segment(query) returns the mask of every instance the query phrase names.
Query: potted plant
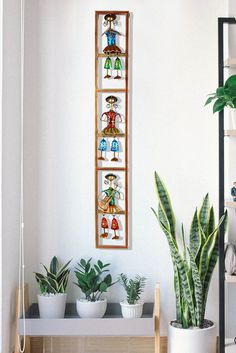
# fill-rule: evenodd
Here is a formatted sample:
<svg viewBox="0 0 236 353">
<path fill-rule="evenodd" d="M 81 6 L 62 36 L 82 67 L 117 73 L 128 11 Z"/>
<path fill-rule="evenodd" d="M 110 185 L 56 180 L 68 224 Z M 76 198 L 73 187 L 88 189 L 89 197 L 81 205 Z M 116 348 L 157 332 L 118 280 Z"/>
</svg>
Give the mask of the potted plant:
<svg viewBox="0 0 236 353">
<path fill-rule="evenodd" d="M 225 107 L 229 107 L 230 115 L 232 120 L 233 128 L 236 129 L 236 75 L 231 75 L 226 81 L 223 87 L 219 87 L 217 88 L 215 93 L 210 94 L 205 104 L 206 105 L 212 103 L 214 100 L 213 109 L 213 113 L 222 111 Z"/>
<path fill-rule="evenodd" d="M 76 304 L 78 315 L 82 318 L 99 318 L 103 317 L 106 311 L 107 303 L 107 299 L 103 297 L 103 293 L 107 292 L 107 289 L 114 284 L 112 281 L 112 276 L 108 272 L 109 272 L 108 268 L 111 264 L 104 264 L 100 259 L 93 266 L 91 263 L 92 257 L 87 261 L 82 258 L 78 264 L 78 268 L 76 268 L 75 273 L 77 280 L 75 283 L 81 290 L 84 295 L 84 298 L 77 299 Z"/>
<path fill-rule="evenodd" d="M 218 225 L 215 225 L 214 207 L 210 207 L 208 193 L 204 199 L 202 205 L 199 211 L 195 210 L 190 229 L 188 241 L 186 241 L 183 224 L 181 231 L 182 252 L 180 251 L 176 231 L 176 223 L 169 195 L 165 186 L 158 174 L 155 172 L 155 181 L 159 203 L 157 213 L 153 210 L 159 223 L 161 228 L 167 239 L 173 264 L 174 274 L 174 284 L 176 300 L 176 319 L 169 324 L 168 337 L 168 353 L 216 353 L 216 336 L 215 325 L 212 321 L 205 319 L 205 312 L 209 288 L 213 271 L 217 262 L 218 256 L 219 227 L 224 225 L 224 230 L 226 227 L 227 211 L 221 218 Z"/>
<path fill-rule="evenodd" d="M 127 319 L 138 318 L 142 317 L 143 306 L 143 302 L 139 300 L 141 295 L 144 290 L 146 279 L 145 277 L 141 277 L 137 274 L 134 279 L 128 279 L 126 275 L 122 273 L 118 276 L 118 280 L 121 285 L 122 285 L 126 292 L 126 300 L 125 300 L 120 303 L 121 306 L 122 316 Z"/>
<path fill-rule="evenodd" d="M 40 294 L 38 294 L 38 299 L 40 318 L 63 318 L 65 313 L 66 297 L 67 296 L 66 291 L 70 270 L 68 267 L 72 259 L 68 262 L 60 267 L 59 262 L 56 256 L 54 256 L 51 261 L 48 269 L 44 264 L 43 266 L 46 272 L 46 276 L 40 273 L 35 272 L 35 277 L 37 282 L 39 286 Z"/>
</svg>

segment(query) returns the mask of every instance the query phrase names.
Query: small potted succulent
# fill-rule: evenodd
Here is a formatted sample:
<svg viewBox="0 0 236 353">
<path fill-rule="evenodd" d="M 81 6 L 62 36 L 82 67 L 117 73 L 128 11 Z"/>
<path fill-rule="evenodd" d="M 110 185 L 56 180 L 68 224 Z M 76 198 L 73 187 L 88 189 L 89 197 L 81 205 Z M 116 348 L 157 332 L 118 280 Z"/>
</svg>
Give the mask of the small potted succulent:
<svg viewBox="0 0 236 353">
<path fill-rule="evenodd" d="M 82 318 L 99 318 L 103 317 L 106 311 L 107 305 L 107 299 L 103 297 L 103 293 L 107 292 L 107 289 L 114 284 L 112 281 L 112 276 L 107 272 L 109 272 L 108 268 L 111 264 L 104 264 L 100 259 L 93 266 L 91 263 L 92 257 L 88 261 L 81 259 L 75 271 L 77 282 L 74 282 L 81 290 L 84 295 L 84 298 L 77 299 L 76 304 L 78 315 Z"/>
<path fill-rule="evenodd" d="M 46 272 L 46 276 L 40 273 L 35 272 L 35 277 L 39 287 L 40 293 L 38 295 L 38 299 L 40 318 L 63 318 L 65 313 L 66 297 L 67 296 L 66 291 L 70 270 L 68 266 L 72 260 L 68 261 L 65 265 L 60 266 L 59 262 L 56 256 L 54 256 L 51 261 L 48 269 L 44 264 L 43 266 Z"/>
<path fill-rule="evenodd" d="M 121 273 L 118 277 L 118 282 L 122 285 L 126 292 L 126 300 L 125 300 L 120 303 L 121 306 L 122 316 L 127 319 L 139 318 L 142 316 L 143 306 L 143 301 L 140 300 L 141 295 L 144 290 L 145 283 L 147 278 L 136 275 L 134 279 L 128 279 L 128 278 L 125 274 Z"/>
<path fill-rule="evenodd" d="M 232 121 L 233 127 L 235 130 L 236 126 L 236 75 L 231 75 L 226 81 L 223 87 L 219 87 L 217 88 L 215 93 L 211 93 L 208 98 L 205 104 L 206 105 L 212 103 L 214 100 L 213 109 L 213 113 L 214 113 L 222 111 L 225 107 L 228 107 Z"/>
</svg>

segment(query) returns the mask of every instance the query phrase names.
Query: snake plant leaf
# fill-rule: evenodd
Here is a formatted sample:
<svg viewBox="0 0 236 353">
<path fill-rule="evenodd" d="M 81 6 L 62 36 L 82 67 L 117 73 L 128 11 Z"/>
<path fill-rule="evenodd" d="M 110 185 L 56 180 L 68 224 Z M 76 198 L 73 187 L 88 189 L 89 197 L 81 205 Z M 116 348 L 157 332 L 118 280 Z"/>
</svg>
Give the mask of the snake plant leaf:
<svg viewBox="0 0 236 353">
<path fill-rule="evenodd" d="M 209 218 L 210 205 L 209 207 L 209 196 L 207 193 L 203 200 L 202 205 L 200 209 L 199 215 L 199 219 L 200 225 L 204 233 L 205 235 L 207 231 L 208 222 Z"/>
<path fill-rule="evenodd" d="M 182 318 L 183 316 L 182 324 L 183 328 L 188 329 L 190 325 L 188 324 L 190 323 L 189 316 L 189 309 L 188 304 L 185 298 L 182 298 L 181 302 L 182 310 Z"/>
<path fill-rule="evenodd" d="M 201 250 L 200 261 L 199 269 L 202 283 L 204 283 L 205 278 L 207 271 L 209 263 L 209 258 L 208 256 L 210 249 L 213 249 L 215 245 L 216 239 L 218 235 L 218 230 L 225 218 L 225 215 L 223 215 L 220 219 L 218 226 L 215 229 L 209 236 Z"/>
<path fill-rule="evenodd" d="M 202 305 L 203 305 L 202 301 L 203 295 L 203 291 L 202 284 L 198 268 L 196 263 L 194 253 L 193 255 L 191 251 L 188 247 L 188 250 L 190 261 L 192 271 L 192 275 L 194 286 L 193 284 L 195 303 L 196 301 L 196 319 L 197 325 L 199 328 L 202 324 Z"/>
<path fill-rule="evenodd" d="M 50 266 L 50 272 L 55 275 L 56 275 L 57 271 L 58 273 L 59 264 L 58 260 L 56 256 L 54 256 L 51 261 Z"/>
<path fill-rule="evenodd" d="M 174 285 L 176 301 L 176 314 L 177 322 L 180 323 L 182 322 L 182 311 L 181 300 L 182 296 L 181 285 L 178 270 L 175 264 L 174 266 Z"/>
<path fill-rule="evenodd" d="M 201 246 L 201 236 L 200 229 L 199 225 L 198 212 L 197 208 L 196 208 L 191 225 L 190 230 L 190 236 L 189 234 L 190 240 L 189 238 L 190 248 L 191 254 L 196 258 L 198 254 L 199 250 Z"/>
<path fill-rule="evenodd" d="M 174 263 L 178 269 L 181 282 L 182 282 L 184 292 L 186 300 L 188 304 L 189 309 L 191 316 L 192 322 L 194 326 L 196 325 L 196 321 L 194 305 L 191 289 L 188 276 L 185 267 L 184 262 L 181 256 L 178 251 L 177 246 L 176 248 L 176 243 L 173 238 L 170 232 L 166 229 L 164 224 L 159 220 L 163 230 L 165 229 L 164 233 L 165 232 L 167 239 Z"/>
<path fill-rule="evenodd" d="M 210 213 L 208 225 L 207 230 L 207 236 L 208 236 L 214 231 L 215 227 L 215 219 L 214 210 L 212 206 L 210 209 Z"/>
<path fill-rule="evenodd" d="M 176 222 L 171 203 L 169 195 L 167 190 L 164 184 L 159 175 L 155 171 L 155 177 L 156 189 L 159 200 L 160 203 L 168 221 L 170 226 L 170 232 L 172 237 L 175 237 L 175 232 Z"/>
<path fill-rule="evenodd" d="M 218 247 L 219 241 L 218 237 L 217 235 L 215 245 L 211 254 L 209 261 L 208 267 L 203 286 L 203 303 L 202 316 L 202 320 L 204 319 L 206 307 L 207 300 L 210 284 L 214 269 L 218 259 L 219 251 Z"/>
<path fill-rule="evenodd" d="M 186 248 L 185 239 L 184 226 L 182 222 L 181 229 L 181 237 L 183 249 L 183 256 L 185 263 L 187 262 L 186 253 Z"/>
<path fill-rule="evenodd" d="M 70 260 L 60 269 L 59 270 L 57 273 L 56 277 L 58 277 L 56 278 L 60 277 L 61 273 L 62 274 L 65 269 L 67 269 L 67 267 L 68 267 L 72 260 L 73 259 Z"/>
</svg>

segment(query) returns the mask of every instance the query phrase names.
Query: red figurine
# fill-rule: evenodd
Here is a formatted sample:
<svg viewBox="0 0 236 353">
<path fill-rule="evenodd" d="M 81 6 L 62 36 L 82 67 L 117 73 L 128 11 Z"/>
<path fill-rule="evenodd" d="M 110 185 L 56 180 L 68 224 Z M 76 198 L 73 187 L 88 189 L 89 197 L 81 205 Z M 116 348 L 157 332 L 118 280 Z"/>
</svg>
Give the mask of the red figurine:
<svg viewBox="0 0 236 353">
<path fill-rule="evenodd" d="M 104 231 L 100 236 L 102 238 L 107 238 L 108 236 L 108 232 L 106 232 L 106 229 L 108 229 L 108 222 L 105 216 L 104 214 L 101 220 L 101 227 L 102 227 Z"/>
<path fill-rule="evenodd" d="M 103 113 L 101 117 L 101 121 L 103 121 L 107 122 L 107 126 L 102 130 L 102 133 L 105 135 L 116 136 L 114 135 L 120 134 L 120 130 L 116 127 L 116 122 L 122 122 L 122 119 L 120 114 L 116 112 L 113 108 L 116 108 L 117 106 L 117 97 L 113 96 L 108 96 L 106 99 L 107 103 L 108 103 L 107 107 L 111 109 L 110 110 L 106 112 Z"/>
<path fill-rule="evenodd" d="M 111 238 L 115 240 L 115 239 L 119 239 L 119 235 L 115 234 L 117 233 L 115 232 L 119 230 L 119 225 L 117 220 L 113 214 L 113 217 L 111 225 L 111 229 L 114 230 L 114 236 Z"/>
</svg>

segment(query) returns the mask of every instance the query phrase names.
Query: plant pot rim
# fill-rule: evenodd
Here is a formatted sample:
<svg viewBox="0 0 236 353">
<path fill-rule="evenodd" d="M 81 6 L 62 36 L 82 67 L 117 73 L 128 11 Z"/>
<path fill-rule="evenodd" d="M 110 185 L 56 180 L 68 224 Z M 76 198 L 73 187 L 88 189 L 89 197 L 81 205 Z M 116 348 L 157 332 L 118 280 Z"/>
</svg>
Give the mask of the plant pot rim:
<svg viewBox="0 0 236 353">
<path fill-rule="evenodd" d="M 198 327 L 182 328 L 173 326 L 172 323 L 173 321 L 169 322 L 168 326 L 172 329 L 181 330 L 181 331 L 194 332 L 199 331 L 197 332 L 201 331 L 205 331 L 213 329 L 217 326 L 216 325 L 212 320 L 207 320 L 210 321 L 214 324 L 213 325 L 208 327 L 202 328 Z"/>
<path fill-rule="evenodd" d="M 84 298 L 80 298 L 75 301 L 85 304 L 94 304 L 107 302 L 107 299 L 105 298 L 94 301 L 90 301 Z"/>
<path fill-rule="evenodd" d="M 38 297 L 51 298 L 53 298 L 59 296 L 64 296 L 68 294 L 66 293 L 45 293 L 43 294 L 38 294 Z"/>
<path fill-rule="evenodd" d="M 130 304 L 126 301 L 128 300 L 124 300 L 120 302 L 121 307 L 122 306 L 135 307 L 143 305 L 145 303 L 141 300 L 139 301 L 134 304 Z"/>
</svg>

